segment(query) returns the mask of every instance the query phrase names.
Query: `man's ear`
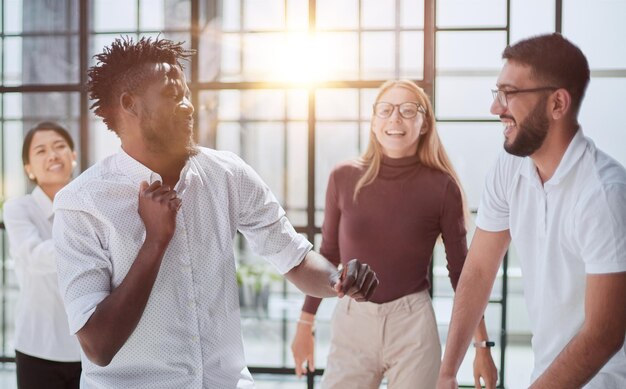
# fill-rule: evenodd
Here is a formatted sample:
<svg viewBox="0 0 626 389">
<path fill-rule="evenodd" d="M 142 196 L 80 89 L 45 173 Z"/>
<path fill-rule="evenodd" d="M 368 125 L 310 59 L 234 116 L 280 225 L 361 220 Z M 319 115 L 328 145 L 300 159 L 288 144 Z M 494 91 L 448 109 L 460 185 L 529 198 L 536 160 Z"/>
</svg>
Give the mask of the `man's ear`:
<svg viewBox="0 0 626 389">
<path fill-rule="evenodd" d="M 134 116 L 138 116 L 135 107 L 135 96 L 127 92 L 123 92 L 120 97 L 120 105 L 124 111 L 125 111 Z"/>
<path fill-rule="evenodd" d="M 553 119 L 560 119 L 568 114 L 572 107 L 571 102 L 571 96 L 569 92 L 564 88 L 560 88 L 553 93 L 552 98 L 551 112 Z"/>
</svg>

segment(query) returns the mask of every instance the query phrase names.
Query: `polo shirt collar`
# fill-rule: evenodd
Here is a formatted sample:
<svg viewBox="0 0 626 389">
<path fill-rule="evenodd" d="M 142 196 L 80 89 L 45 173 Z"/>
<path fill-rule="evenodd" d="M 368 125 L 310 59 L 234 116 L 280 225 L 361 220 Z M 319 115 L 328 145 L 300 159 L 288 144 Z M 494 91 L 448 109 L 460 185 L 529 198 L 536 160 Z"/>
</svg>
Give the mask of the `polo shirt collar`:
<svg viewBox="0 0 626 389">
<path fill-rule="evenodd" d="M 32 197 L 37 205 L 41 210 L 46 218 L 49 219 L 53 216 L 53 209 L 52 205 L 53 205 L 52 201 L 39 186 L 36 186 L 31 193 Z"/>
<path fill-rule="evenodd" d="M 558 185 L 575 167 L 575 166 L 582 156 L 587 146 L 587 141 L 582 132 L 582 128 L 579 128 L 572 139 L 555 172 L 551 178 L 544 185 Z"/>
<path fill-rule="evenodd" d="M 554 185 L 558 185 L 568 174 L 575 166 L 583 154 L 587 146 L 587 140 L 584 136 L 581 128 L 579 128 L 570 142 L 553 176 L 548 181 L 544 183 L 543 187 Z M 536 166 L 530 157 L 524 157 L 524 162 L 520 172 L 525 177 L 532 180 L 536 180 L 541 187 L 541 181 L 537 172 Z"/>
</svg>

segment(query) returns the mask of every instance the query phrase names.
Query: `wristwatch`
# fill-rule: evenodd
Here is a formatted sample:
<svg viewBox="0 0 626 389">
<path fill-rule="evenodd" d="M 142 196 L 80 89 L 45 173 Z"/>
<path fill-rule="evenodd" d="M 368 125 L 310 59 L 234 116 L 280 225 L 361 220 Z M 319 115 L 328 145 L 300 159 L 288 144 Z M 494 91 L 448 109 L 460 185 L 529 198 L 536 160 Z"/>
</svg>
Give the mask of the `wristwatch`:
<svg viewBox="0 0 626 389">
<path fill-rule="evenodd" d="M 473 345 L 476 348 L 490 348 L 495 346 L 495 342 L 491 341 L 483 340 L 484 341 L 474 342 Z"/>
</svg>

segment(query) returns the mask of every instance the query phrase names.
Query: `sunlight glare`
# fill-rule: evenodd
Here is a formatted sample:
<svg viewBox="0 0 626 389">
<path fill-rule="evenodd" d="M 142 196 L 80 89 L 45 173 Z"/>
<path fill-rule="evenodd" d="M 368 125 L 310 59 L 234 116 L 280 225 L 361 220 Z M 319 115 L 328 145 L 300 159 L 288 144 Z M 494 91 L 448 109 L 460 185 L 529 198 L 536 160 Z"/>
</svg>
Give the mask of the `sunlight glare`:
<svg viewBox="0 0 626 389">
<path fill-rule="evenodd" d="M 291 32 L 286 34 L 284 44 L 275 55 L 273 70 L 268 74 L 268 78 L 273 81 L 278 81 L 287 82 L 300 85 L 307 85 L 326 80 L 331 76 L 332 70 L 329 65 L 329 61 L 324 59 L 329 51 L 327 46 L 329 42 L 324 42 L 315 35 L 305 32 Z"/>
</svg>

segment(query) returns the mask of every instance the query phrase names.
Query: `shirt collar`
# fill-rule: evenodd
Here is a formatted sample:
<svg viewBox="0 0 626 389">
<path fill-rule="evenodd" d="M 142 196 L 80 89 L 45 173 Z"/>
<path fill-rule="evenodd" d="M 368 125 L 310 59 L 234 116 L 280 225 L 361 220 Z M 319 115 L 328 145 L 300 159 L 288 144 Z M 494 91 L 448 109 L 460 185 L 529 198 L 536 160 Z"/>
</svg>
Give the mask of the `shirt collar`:
<svg viewBox="0 0 626 389">
<path fill-rule="evenodd" d="M 143 181 L 146 181 L 150 184 L 156 181 L 162 181 L 162 177 L 157 173 L 153 171 L 129 155 L 121 148 L 120 149 L 117 159 L 117 167 L 121 173 L 129 177 L 132 182 L 138 184 Z M 187 161 L 181 172 L 178 182 L 174 189 L 178 191 L 180 195 L 186 187 L 190 178 L 188 174 L 190 171 L 190 157 Z"/>
<path fill-rule="evenodd" d="M 162 180 L 159 174 L 152 171 L 147 167 L 127 154 L 121 147 L 116 160 L 117 167 L 120 172 L 130 178 L 133 183 L 138 183 L 145 181 L 151 183 L 157 180 Z"/>
<path fill-rule="evenodd" d="M 551 179 L 546 182 L 547 185 L 558 185 L 573 169 L 583 154 L 587 146 L 587 141 L 582 132 L 582 128 L 579 128 L 572 139 L 555 172 Z"/>
<path fill-rule="evenodd" d="M 53 212 L 52 201 L 39 186 L 36 186 L 31 193 L 31 195 L 37 205 L 42 211 L 45 217 L 49 219 L 53 216 Z"/>
<path fill-rule="evenodd" d="M 555 185 L 559 184 L 563 179 L 574 167 L 577 162 L 583 154 L 587 145 L 587 141 L 582 132 L 582 128 L 579 128 L 570 142 L 554 174 L 543 186 Z M 541 183 L 536 167 L 533 161 L 530 157 L 524 157 L 524 163 L 520 173 L 527 178 L 536 180 Z"/>
</svg>

